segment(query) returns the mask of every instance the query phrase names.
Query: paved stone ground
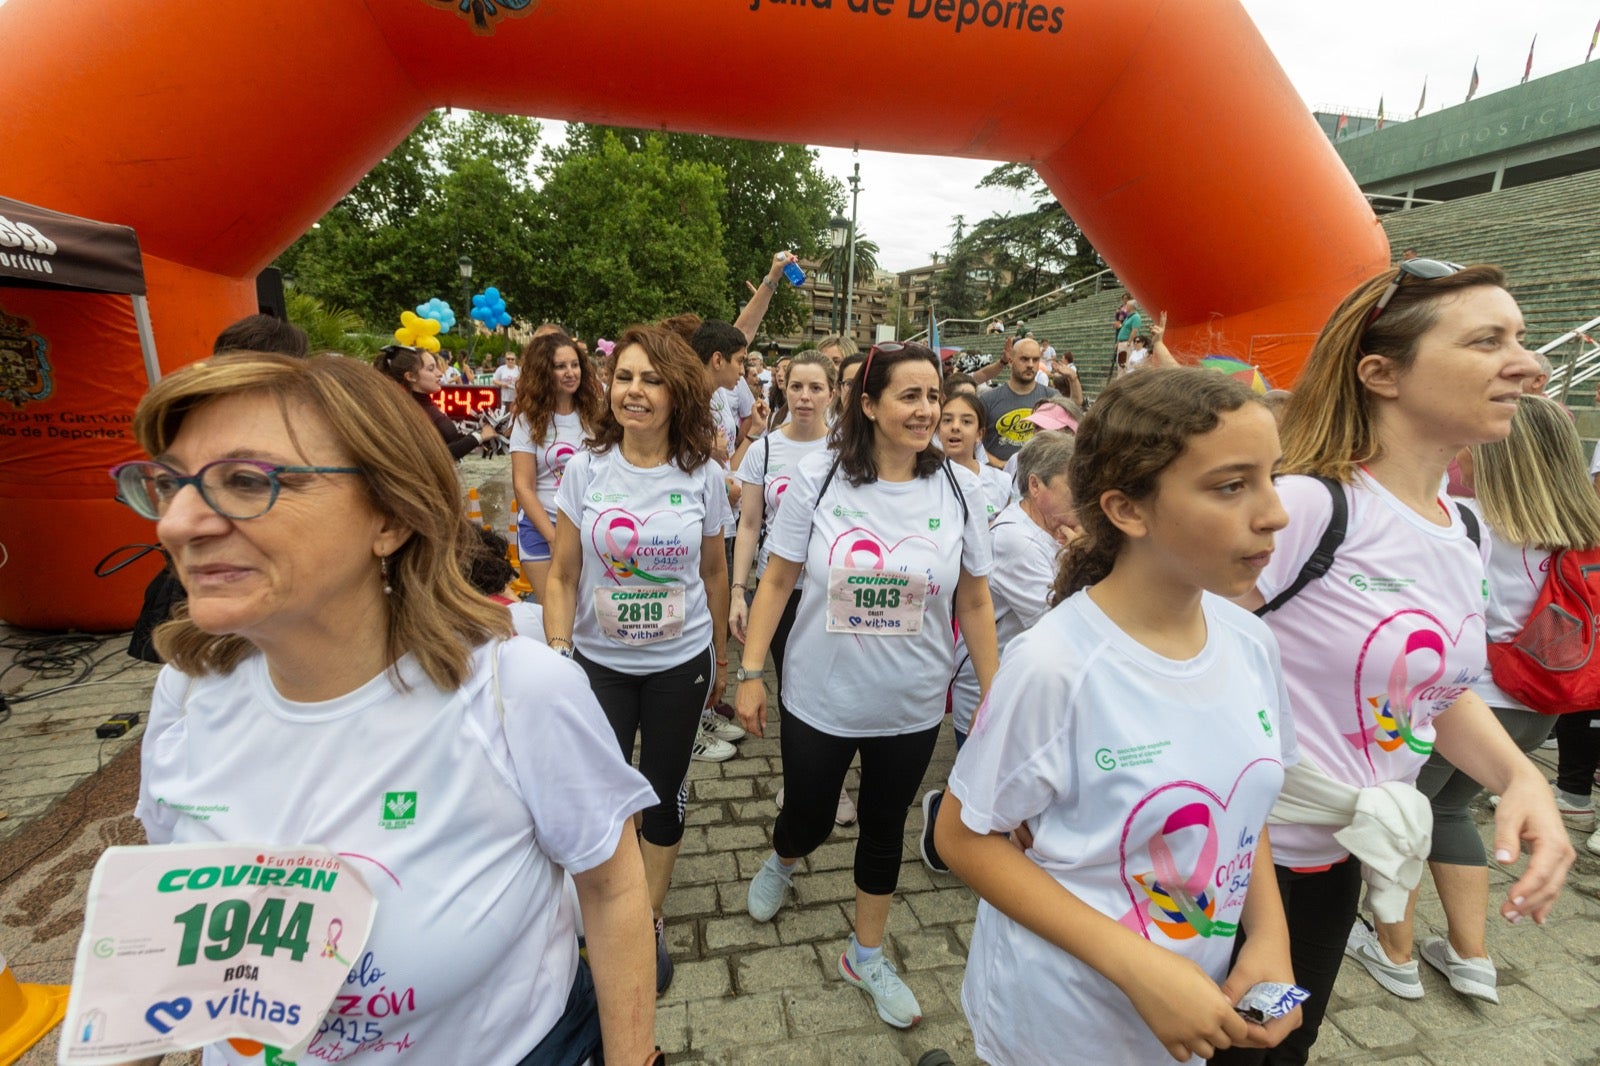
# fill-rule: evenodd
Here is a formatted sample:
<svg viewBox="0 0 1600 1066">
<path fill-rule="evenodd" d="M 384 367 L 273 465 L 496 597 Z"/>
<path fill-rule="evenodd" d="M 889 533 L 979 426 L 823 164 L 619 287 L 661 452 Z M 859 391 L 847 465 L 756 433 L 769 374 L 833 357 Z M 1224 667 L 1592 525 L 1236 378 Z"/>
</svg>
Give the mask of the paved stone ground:
<svg viewBox="0 0 1600 1066">
<path fill-rule="evenodd" d="M 771 924 L 756 924 L 745 914 L 745 883 L 768 852 L 780 773 L 776 730 L 770 738 L 745 740 L 736 759 L 693 766 L 687 832 L 668 909 L 668 934 L 677 977 L 658 1005 L 658 1040 L 677 1062 L 712 1064 L 908 1064 L 932 1047 L 945 1048 L 957 1064 L 976 1062 L 958 997 L 976 900 L 954 877 L 928 874 L 916 856 L 920 811 L 911 811 L 899 893 L 890 913 L 888 950 L 921 1002 L 926 1020 L 912 1032 L 895 1031 L 878 1020 L 866 998 L 839 978 L 836 963 L 848 936 L 854 891 L 850 869 L 856 829 L 842 829 L 802 864 L 794 898 Z M 1488 945 L 1500 968 L 1503 1004 L 1493 1007 L 1464 1000 L 1424 966 L 1425 999 L 1407 1003 L 1388 995 L 1353 963 L 1342 972 L 1314 1062 L 1408 1066 L 1578 1066 L 1600 1060 L 1600 859 L 1581 850 L 1588 830 L 1573 831 L 1580 857 L 1556 914 L 1545 927 L 1491 920 Z M 67 980 L 90 867 L 100 847 L 126 841 L 127 818 L 83 824 L 36 864 L 44 880 L 2 872 L 31 858 L 8 853 L 5 843 L 43 815 L 72 823 L 85 793 L 67 793 L 139 739 L 140 729 L 120 741 L 96 741 L 91 727 L 115 710 L 146 708 L 154 671 L 120 655 L 125 637 L 106 641 L 91 684 L 21 705 L 0 728 L 0 945 L 23 981 Z M 495 460 L 479 460 L 468 481 L 485 485 L 486 511 L 497 512 L 505 478 Z M 940 785 L 954 757 L 953 737 L 945 730 L 924 786 Z M 1419 909 L 1419 927 L 1441 929 L 1443 916 L 1429 888 Z M 54 1062 L 53 1035 L 20 1060 L 27 1066 Z M 1063 1061 L 1114 1061 L 1104 1048 L 1065 1052 Z M 21 674 L 0 674 L 0 691 L 16 692 Z M 1512 877 L 1496 868 L 1493 890 L 1501 894 Z M 58 683 L 40 677 L 25 687 L 39 692 Z M 189 1056 L 168 1056 L 168 1066 L 191 1063 Z M 0 639 L 18 636 L 0 625 Z"/>
</svg>

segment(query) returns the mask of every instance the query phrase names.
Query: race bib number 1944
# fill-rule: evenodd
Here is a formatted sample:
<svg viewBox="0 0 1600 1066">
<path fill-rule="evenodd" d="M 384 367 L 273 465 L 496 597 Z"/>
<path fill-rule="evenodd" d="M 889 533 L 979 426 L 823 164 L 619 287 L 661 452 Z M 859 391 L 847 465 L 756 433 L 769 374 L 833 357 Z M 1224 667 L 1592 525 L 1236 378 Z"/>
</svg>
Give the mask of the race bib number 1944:
<svg viewBox="0 0 1600 1066">
<path fill-rule="evenodd" d="M 338 856 L 324 848 L 197 844 L 109 848 L 94 869 L 58 1060 L 64 1066 L 97 1066 L 236 1038 L 284 1049 L 289 1061 L 307 1044 L 367 940 L 377 904 L 367 886 Z"/>
</svg>

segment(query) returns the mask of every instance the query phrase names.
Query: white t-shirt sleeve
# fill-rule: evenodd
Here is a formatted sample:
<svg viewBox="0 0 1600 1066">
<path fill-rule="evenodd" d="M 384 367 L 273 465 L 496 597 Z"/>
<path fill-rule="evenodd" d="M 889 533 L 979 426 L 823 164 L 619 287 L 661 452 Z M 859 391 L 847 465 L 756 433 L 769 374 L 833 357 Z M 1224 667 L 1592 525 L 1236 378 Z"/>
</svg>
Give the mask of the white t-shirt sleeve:
<svg viewBox="0 0 1600 1066">
<path fill-rule="evenodd" d="M 584 509 L 583 498 L 590 481 L 590 474 L 594 453 L 583 449 L 569 461 L 561 484 L 557 491 L 555 503 L 558 512 L 565 515 L 576 526 L 580 526 Z"/>
<path fill-rule="evenodd" d="M 756 486 L 764 492 L 766 477 L 766 470 L 770 466 L 769 455 L 772 444 L 772 435 L 768 434 L 748 447 L 737 473 L 738 480 L 749 486 Z"/>
<path fill-rule="evenodd" d="M 1594 451 L 1589 468 L 1589 472 L 1591 476 L 1600 474 L 1600 444 L 1597 444 Z"/>
<path fill-rule="evenodd" d="M 703 489 L 705 493 L 705 515 L 702 525 L 703 537 L 726 533 L 733 518 L 733 513 L 729 501 L 724 468 L 714 461 L 709 461 L 701 467 L 699 472 L 703 479 Z"/>
<path fill-rule="evenodd" d="M 536 453 L 537 449 L 531 435 L 531 430 L 526 416 L 519 416 L 515 420 L 509 447 L 510 452 Z"/>
<path fill-rule="evenodd" d="M 963 468 L 951 465 L 964 498 L 967 515 L 962 544 L 961 565 L 966 572 L 974 576 L 987 576 L 993 568 L 993 546 L 988 527 L 988 517 L 982 485 L 978 476 Z"/>
<path fill-rule="evenodd" d="M 149 718 L 141 742 L 141 764 L 148 768 L 151 755 L 164 740 L 169 730 L 180 723 L 184 715 L 183 704 L 194 679 L 167 664 L 159 673 L 153 689 Z M 151 773 L 147 769 L 142 774 L 134 815 L 143 824 L 149 844 L 163 844 L 172 842 L 174 828 L 180 815 L 150 792 Z"/>
<path fill-rule="evenodd" d="M 1268 564 L 1258 580 L 1257 589 L 1266 601 L 1270 601 L 1293 582 L 1316 549 L 1332 518 L 1333 504 L 1329 490 L 1314 478 L 1303 476 L 1287 476 L 1279 479 L 1277 489 L 1281 503 L 1290 518 L 1288 526 L 1276 535 L 1274 551 Z"/>
<path fill-rule="evenodd" d="M 631 815 L 657 802 L 649 783 L 622 759 L 612 731 L 580 667 L 543 646 L 515 638 L 499 649 L 501 694 L 505 709 L 504 730 L 518 784 L 532 816 L 540 849 L 570 873 L 580 874 L 608 860 Z"/>
<path fill-rule="evenodd" d="M 735 410 L 740 421 L 750 416 L 753 411 L 755 399 L 745 379 L 741 377 L 733 390 L 736 398 Z"/>
<path fill-rule="evenodd" d="M 975 833 L 1008 832 L 1044 811 L 1053 801 L 1066 771 L 1072 767 L 1070 733 L 1075 672 L 1060 669 L 1058 651 L 1043 641 L 1014 641 L 995 676 L 987 701 L 977 710 L 972 730 L 949 777 L 949 787 L 962 804 L 962 822 Z"/>
</svg>

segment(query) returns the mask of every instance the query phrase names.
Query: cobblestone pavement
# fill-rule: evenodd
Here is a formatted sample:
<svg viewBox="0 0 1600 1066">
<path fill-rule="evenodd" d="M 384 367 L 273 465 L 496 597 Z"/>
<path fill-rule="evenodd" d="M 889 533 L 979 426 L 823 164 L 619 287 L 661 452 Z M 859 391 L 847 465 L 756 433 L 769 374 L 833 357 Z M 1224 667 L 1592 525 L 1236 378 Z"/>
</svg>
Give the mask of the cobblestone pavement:
<svg viewBox="0 0 1600 1066">
<path fill-rule="evenodd" d="M 944 1048 L 957 1064 L 976 1061 L 958 998 L 976 901 L 956 878 L 927 873 L 916 856 L 921 811 L 910 811 L 899 893 L 891 909 L 887 950 L 921 1003 L 925 1021 L 907 1033 L 881 1023 L 865 997 L 840 979 L 836 964 L 848 936 L 854 895 L 851 868 L 856 829 L 841 829 L 802 864 L 791 900 L 771 924 L 754 923 L 745 913 L 746 882 L 768 853 L 780 771 L 775 735 L 741 742 L 739 755 L 724 764 L 692 764 L 687 831 L 668 905 L 668 938 L 677 973 L 658 1005 L 657 1039 L 677 1062 L 712 1064 L 911 1064 L 931 1048 Z M 1352 962 L 1340 976 L 1315 1063 L 1384 1063 L 1399 1066 L 1573 1066 L 1600 1061 L 1600 859 L 1582 850 L 1588 828 L 1573 829 L 1580 857 L 1555 915 L 1544 927 L 1491 920 L 1488 946 L 1500 969 L 1501 1005 L 1489 1006 L 1462 999 L 1424 965 L 1425 998 L 1406 1003 L 1387 994 Z M 155 671 L 118 655 L 126 639 L 107 641 L 92 684 L 20 705 L 0 733 L 0 869 L 8 866 L 7 842 L 140 737 L 98 742 L 91 727 L 113 711 L 146 709 Z M 125 819 L 86 826 L 35 865 L 54 876 L 51 889 L 29 884 L 26 876 L 0 880 L 0 946 L 23 981 L 67 980 L 91 864 L 105 844 L 124 842 L 130 824 Z M 948 727 L 937 747 L 924 787 L 941 785 L 955 754 Z M 1429 888 L 1419 908 L 1419 935 L 1442 927 L 1442 914 Z M 1116 1062 L 1114 1049 L 1064 1050 L 1062 1061 Z M 486 511 L 497 510 L 497 470 L 483 459 Z M 29 1066 L 54 1062 L 54 1038 L 50 1036 L 21 1061 Z M 1495 868 L 1492 891 L 1502 894 L 1511 875 Z M 18 674 L 5 676 L 5 691 L 15 691 Z M 39 679 L 26 687 L 37 692 L 53 684 Z M 1554 752 L 1536 753 L 1548 771 Z M 188 1056 L 169 1056 L 169 1066 L 192 1061 Z M 61 805 L 76 811 L 80 792 Z"/>
</svg>

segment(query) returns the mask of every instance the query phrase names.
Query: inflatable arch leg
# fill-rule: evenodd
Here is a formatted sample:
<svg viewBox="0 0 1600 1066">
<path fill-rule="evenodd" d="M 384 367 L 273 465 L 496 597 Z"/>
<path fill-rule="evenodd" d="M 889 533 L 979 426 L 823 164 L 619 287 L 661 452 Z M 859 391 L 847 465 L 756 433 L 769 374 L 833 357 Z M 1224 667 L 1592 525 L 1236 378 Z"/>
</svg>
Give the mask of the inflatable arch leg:
<svg viewBox="0 0 1600 1066">
<path fill-rule="evenodd" d="M 1387 264 L 1387 245 L 1375 217 L 1236 0 L 643 0 L 254 0 L 221 8 L 196 0 L 105 0 L 97 5 L 11 0 L 0 7 L 0 39 L 11 45 L 0 73 L 0 99 L 8 100 L 8 151 L 0 154 L 0 191 L 21 200 L 135 228 L 151 256 L 150 304 L 159 353 L 169 368 L 205 353 L 216 330 L 250 309 L 248 281 L 312 224 L 432 107 L 451 106 L 733 136 L 1031 162 L 1124 283 L 1149 306 L 1170 311 L 1169 341 L 1179 352 L 1221 351 L 1255 360 L 1275 382 L 1290 381 L 1333 304 L 1359 280 Z M 820 56 L 857 76 L 794 81 L 790 73 Z M 62 353 L 62 382 L 67 383 L 89 354 Z M 99 368 L 123 375 L 132 396 L 144 387 L 136 368 Z"/>
</svg>

